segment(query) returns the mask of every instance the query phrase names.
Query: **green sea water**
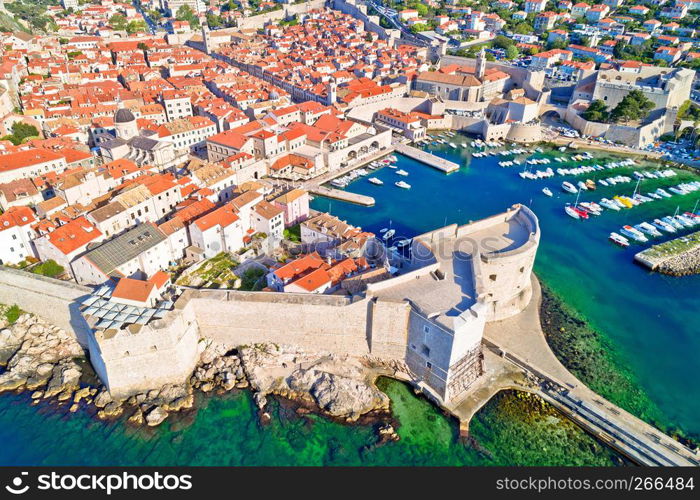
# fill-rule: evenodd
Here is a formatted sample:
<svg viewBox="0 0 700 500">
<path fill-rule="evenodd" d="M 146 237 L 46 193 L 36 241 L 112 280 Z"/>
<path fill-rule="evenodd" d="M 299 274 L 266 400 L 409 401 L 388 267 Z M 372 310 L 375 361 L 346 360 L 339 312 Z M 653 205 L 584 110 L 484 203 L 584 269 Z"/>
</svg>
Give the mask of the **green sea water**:
<svg viewBox="0 0 700 500">
<path fill-rule="evenodd" d="M 478 444 L 467 446 L 459 441 L 457 425 L 426 400 L 416 397 L 407 385 L 393 380 L 380 380 L 379 385 L 391 397 L 400 441 L 377 446 L 376 429 L 371 425 L 344 425 L 316 415 L 298 415 L 292 406 L 271 398 L 271 421 L 264 425 L 259 422 L 250 393 L 246 391 L 201 399 L 197 413 L 183 419 L 171 420 L 154 429 L 137 429 L 126 426 L 123 421 L 102 422 L 82 411 L 72 414 L 50 402 L 31 407 L 28 396 L 4 395 L 0 408 L 0 439 L 3 444 L 0 465 L 184 465 L 259 466 L 396 465 L 613 465 L 619 462 L 614 454 L 554 411 L 539 406 L 539 400 L 514 393 L 501 394 L 474 419 L 472 433 Z"/>
<path fill-rule="evenodd" d="M 496 397 L 476 416 L 470 428 L 474 442 L 467 446 L 459 440 L 457 424 L 400 382 L 382 379 L 379 386 L 388 393 L 401 440 L 376 447 L 376 429 L 371 425 L 345 426 L 314 415 L 298 415 L 292 406 L 273 399 L 270 424 L 260 424 L 250 393 L 245 391 L 219 396 L 200 397 L 196 414 L 170 420 L 156 429 L 134 429 L 122 421 L 100 422 L 83 409 L 73 413 L 46 401 L 32 407 L 29 395 L 0 395 L 0 464 L 87 465 L 613 465 L 620 460 L 611 452 L 535 398 L 509 391 Z M 700 431 L 700 400 L 694 378 L 697 371 L 700 340 L 696 318 L 700 310 L 699 277 L 671 278 L 651 274 L 630 262 L 635 249 L 622 250 L 607 243 L 607 234 L 624 223 L 645 221 L 652 214 L 692 208 L 692 197 L 655 203 L 588 221 L 574 221 L 564 216 L 562 206 L 567 197 L 556 188 L 562 179 L 529 182 L 518 178 L 516 169 L 499 168 L 497 158 L 470 159 L 465 151 L 441 147 L 435 152 L 465 165 L 459 172 L 447 176 L 404 157 L 398 164 L 410 173 L 411 191 L 393 187 L 397 174 L 387 168 L 372 174 L 385 180 L 385 186 L 374 186 L 362 178 L 347 189 L 375 196 L 377 204 L 369 208 L 317 199 L 313 205 L 373 231 L 391 225 L 401 235 L 411 236 L 446 223 L 474 220 L 520 202 L 529 204 L 540 217 L 543 235 L 535 270 L 543 281 L 601 335 L 610 370 L 622 367 L 624 383 L 599 388 L 608 398 L 663 425 L 676 425 L 691 433 Z M 557 193 L 553 199 L 545 198 L 539 190 L 547 184 Z M 680 182 L 679 178 L 658 183 L 664 185 Z M 596 199 L 612 193 L 597 191 Z M 617 190 L 629 194 L 634 186 Z"/>
</svg>

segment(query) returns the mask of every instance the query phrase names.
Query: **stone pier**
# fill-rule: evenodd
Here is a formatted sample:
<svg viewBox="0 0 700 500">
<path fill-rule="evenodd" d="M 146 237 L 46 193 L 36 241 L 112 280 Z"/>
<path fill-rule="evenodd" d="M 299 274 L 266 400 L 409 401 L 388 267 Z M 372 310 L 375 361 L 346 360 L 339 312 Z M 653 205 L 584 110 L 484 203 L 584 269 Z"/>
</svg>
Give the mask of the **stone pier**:
<svg viewBox="0 0 700 500">
<path fill-rule="evenodd" d="M 400 153 L 411 158 L 426 164 L 445 173 L 450 173 L 456 171 L 461 167 L 458 164 L 411 146 L 404 144 L 395 144 L 395 150 Z"/>
</svg>

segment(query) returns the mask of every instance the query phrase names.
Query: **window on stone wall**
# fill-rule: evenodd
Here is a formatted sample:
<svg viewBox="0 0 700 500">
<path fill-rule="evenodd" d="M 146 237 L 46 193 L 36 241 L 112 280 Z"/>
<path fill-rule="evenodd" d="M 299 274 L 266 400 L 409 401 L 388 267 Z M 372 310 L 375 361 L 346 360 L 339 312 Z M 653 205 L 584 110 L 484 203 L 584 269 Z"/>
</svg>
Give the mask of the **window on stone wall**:
<svg viewBox="0 0 700 500">
<path fill-rule="evenodd" d="M 497 278 L 497 275 L 496 274 L 492 274 L 489 276 L 490 280 L 495 282 Z"/>
<path fill-rule="evenodd" d="M 430 371 L 432 368 L 432 363 L 428 362 L 426 362 L 426 366 Z"/>
<path fill-rule="evenodd" d="M 424 356 L 429 357 L 430 355 L 430 349 L 426 344 L 422 345 L 421 352 Z"/>
</svg>

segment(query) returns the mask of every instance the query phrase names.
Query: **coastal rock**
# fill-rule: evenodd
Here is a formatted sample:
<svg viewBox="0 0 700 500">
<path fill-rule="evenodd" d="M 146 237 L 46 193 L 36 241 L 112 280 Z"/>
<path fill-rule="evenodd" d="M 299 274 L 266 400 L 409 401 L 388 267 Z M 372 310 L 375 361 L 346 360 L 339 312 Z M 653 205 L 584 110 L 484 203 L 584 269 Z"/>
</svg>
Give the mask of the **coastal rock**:
<svg viewBox="0 0 700 500">
<path fill-rule="evenodd" d="M 149 426 L 156 426 L 163 422 L 169 415 L 167 411 L 160 407 L 157 406 L 150 410 L 146 416 L 146 421 Z"/>
<path fill-rule="evenodd" d="M 90 387 L 86 387 L 76 391 L 74 397 L 74 403 L 77 403 L 81 401 L 81 399 L 86 398 L 89 396 L 91 389 Z"/>
<path fill-rule="evenodd" d="M 259 409 L 263 409 L 267 404 L 267 399 L 264 394 L 258 392 L 254 394 L 253 398 L 256 405 Z"/>
<path fill-rule="evenodd" d="M 315 405 L 321 410 L 331 416 L 354 422 L 361 416 L 370 412 L 389 410 L 390 399 L 373 385 L 374 373 L 360 360 L 347 356 L 340 356 L 323 352 L 308 352 L 292 346 L 281 346 L 273 344 L 260 344 L 253 346 L 241 348 L 240 353 L 243 368 L 253 389 L 262 395 L 273 393 L 291 399 Z M 260 408 L 261 397 L 256 395 L 256 402 Z"/>
<path fill-rule="evenodd" d="M 114 401 L 109 403 L 101 410 L 97 414 L 98 417 L 102 419 L 112 418 L 116 418 L 122 414 L 124 410 L 120 403 Z"/>
<path fill-rule="evenodd" d="M 108 404 L 112 402 L 113 400 L 109 392 L 104 388 L 103 388 L 101 392 L 95 397 L 94 401 L 94 405 L 99 408 L 104 408 Z"/>
<path fill-rule="evenodd" d="M 396 441 L 400 440 L 400 437 L 394 428 L 391 424 L 383 424 L 378 429 L 378 434 L 380 439 L 380 443 L 391 441 Z"/>
<path fill-rule="evenodd" d="M 354 379 L 316 370 L 300 370 L 293 373 L 288 380 L 289 387 L 296 392 L 308 392 L 314 399 L 320 408 L 332 416 L 343 418 L 352 421 L 356 420 L 363 414 L 376 410 L 388 410 L 390 402 L 386 395 L 363 380 Z"/>
<path fill-rule="evenodd" d="M 144 417 L 143 412 L 139 409 L 138 409 L 129 417 L 128 422 L 135 425 L 142 425 L 144 422 Z"/>
<path fill-rule="evenodd" d="M 78 388 L 81 374 L 80 368 L 73 360 L 64 360 L 54 367 L 51 378 L 46 388 L 45 397 L 50 397 Z"/>
<path fill-rule="evenodd" d="M 47 386 L 44 397 L 52 397 L 77 388 L 78 381 L 81 375 L 80 367 L 72 359 L 85 356 L 83 349 L 71 335 L 33 315 L 23 313 L 12 326 L 0 330 L 0 364 L 5 364 L 7 368 L 0 376 L 0 392 L 24 388 L 34 390 Z"/>
</svg>

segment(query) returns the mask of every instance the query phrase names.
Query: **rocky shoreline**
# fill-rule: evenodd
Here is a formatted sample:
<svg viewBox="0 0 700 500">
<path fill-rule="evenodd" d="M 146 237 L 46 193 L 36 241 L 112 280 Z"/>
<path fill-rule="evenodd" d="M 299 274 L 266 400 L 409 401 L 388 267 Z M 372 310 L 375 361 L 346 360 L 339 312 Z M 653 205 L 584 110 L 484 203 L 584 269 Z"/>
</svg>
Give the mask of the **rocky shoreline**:
<svg viewBox="0 0 700 500">
<path fill-rule="evenodd" d="M 308 353 L 295 347 L 272 344 L 260 344 L 233 348 L 202 340 L 200 361 L 189 380 L 181 385 L 169 385 L 116 401 L 94 375 L 82 348 L 73 337 L 60 329 L 31 314 L 23 314 L 12 324 L 0 319 L 0 365 L 6 369 L 0 374 L 0 391 L 30 392 L 34 405 L 44 400 L 53 401 L 74 412 L 83 407 L 101 419 L 125 418 L 133 426 L 158 426 L 171 416 L 184 415 L 196 411 L 196 395 L 210 393 L 223 394 L 230 391 L 251 389 L 262 423 L 269 422 L 270 416 L 266 410 L 268 395 L 275 395 L 294 403 L 299 414 L 315 412 L 344 423 L 382 423 L 377 427 L 379 443 L 398 440 L 391 418 L 389 397 L 376 387 L 375 380 L 382 375 L 405 380 L 409 378 L 408 369 L 401 363 L 387 363 L 367 358 L 360 359 L 323 352 Z"/>
<path fill-rule="evenodd" d="M 668 259 L 667 259 L 658 265 L 654 270 L 660 273 L 678 277 L 700 274 L 700 247 L 699 247 Z"/>
</svg>

